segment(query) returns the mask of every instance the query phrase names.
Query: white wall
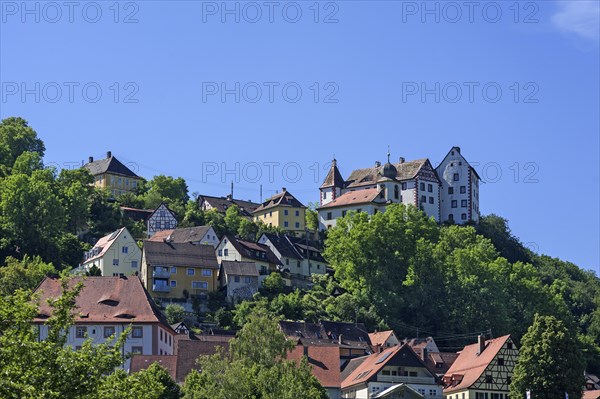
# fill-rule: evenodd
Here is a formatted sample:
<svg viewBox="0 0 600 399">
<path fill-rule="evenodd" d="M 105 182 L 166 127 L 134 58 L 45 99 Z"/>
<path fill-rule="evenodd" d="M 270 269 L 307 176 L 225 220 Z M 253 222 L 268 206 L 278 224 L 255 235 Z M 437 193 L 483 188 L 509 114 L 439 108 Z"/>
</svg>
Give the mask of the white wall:
<svg viewBox="0 0 600 399">
<path fill-rule="evenodd" d="M 133 275 L 140 270 L 142 251 L 126 229 L 119 234 L 119 236 L 109 243 L 110 247 L 101 258 L 97 258 L 91 261 L 83 263 L 83 267 L 87 270 L 94 264 L 101 270 L 103 276 L 123 275 L 128 276 Z M 114 259 L 118 260 L 118 265 L 113 265 Z M 127 248 L 127 253 L 123 253 L 123 248 Z M 136 267 L 134 267 L 132 262 L 136 262 Z"/>
<path fill-rule="evenodd" d="M 444 222 L 448 220 L 451 213 L 454 217 L 454 222 L 458 224 L 462 224 L 469 221 L 469 211 L 471 211 L 471 220 L 475 221 L 479 221 L 479 183 L 474 171 L 473 173 L 464 157 L 456 150 L 452 150 L 440 164 L 436 169 L 442 183 L 441 198 L 441 221 Z M 457 200 L 457 207 L 452 209 L 452 201 Z M 449 186 L 453 188 L 454 193 L 449 195 L 448 191 Z M 462 200 L 467 200 L 467 207 L 462 207 Z M 464 212 L 467 216 L 467 220 L 463 220 L 461 216 Z M 460 192 L 460 187 L 465 187 L 465 193 Z M 458 181 L 454 180 L 454 174 L 458 174 Z M 468 184 L 471 180 L 471 185 Z"/>
</svg>

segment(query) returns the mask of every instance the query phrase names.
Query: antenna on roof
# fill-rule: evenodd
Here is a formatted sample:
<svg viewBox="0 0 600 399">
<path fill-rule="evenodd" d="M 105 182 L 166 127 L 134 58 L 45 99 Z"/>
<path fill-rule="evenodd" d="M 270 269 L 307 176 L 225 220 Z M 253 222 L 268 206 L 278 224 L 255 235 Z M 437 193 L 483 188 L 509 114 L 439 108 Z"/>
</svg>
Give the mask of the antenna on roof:
<svg viewBox="0 0 600 399">
<path fill-rule="evenodd" d="M 231 181 L 231 191 L 230 193 L 232 201 L 233 199 L 233 193 L 234 187 L 234 183 L 235 182 Z"/>
<path fill-rule="evenodd" d="M 260 184 L 260 201 L 262 204 L 263 200 L 263 193 L 262 184 Z"/>
<path fill-rule="evenodd" d="M 390 163 L 390 147 L 388 144 L 388 150 L 387 155 L 388 161 L 386 162 Z"/>
</svg>

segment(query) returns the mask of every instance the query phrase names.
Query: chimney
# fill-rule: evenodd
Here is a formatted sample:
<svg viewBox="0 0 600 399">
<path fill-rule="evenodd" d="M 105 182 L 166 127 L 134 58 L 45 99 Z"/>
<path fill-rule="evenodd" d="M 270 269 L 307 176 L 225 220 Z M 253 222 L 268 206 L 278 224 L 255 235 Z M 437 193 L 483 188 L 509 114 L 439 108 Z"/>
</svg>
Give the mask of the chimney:
<svg viewBox="0 0 600 399">
<path fill-rule="evenodd" d="M 479 350 L 478 355 L 480 355 L 485 349 L 485 339 L 483 335 L 479 335 L 478 338 L 478 344 Z"/>
<path fill-rule="evenodd" d="M 111 158 L 112 156 L 112 155 L 111 151 L 107 151 L 107 158 Z"/>
<path fill-rule="evenodd" d="M 400 157 L 399 159 L 399 163 L 402 164 L 405 162 L 405 158 L 404 157 Z"/>
<path fill-rule="evenodd" d="M 94 159 L 91 155 L 89 158 L 89 163 L 91 163 L 95 160 Z"/>
<path fill-rule="evenodd" d="M 460 147 L 456 146 L 455 148 L 458 153 L 460 154 L 461 150 Z"/>
<path fill-rule="evenodd" d="M 375 163 L 375 167 L 380 167 L 381 165 L 380 161 L 376 161 Z"/>
<path fill-rule="evenodd" d="M 286 187 L 282 187 L 282 192 L 286 192 Z"/>
<path fill-rule="evenodd" d="M 338 338 L 338 342 L 341 346 L 343 342 L 342 339 L 342 334 L 340 334 Z"/>
<path fill-rule="evenodd" d="M 232 201 L 232 196 L 231 194 L 227 194 L 226 198 L 228 201 Z"/>
<path fill-rule="evenodd" d="M 421 355 L 422 353 L 422 359 L 424 362 L 428 360 L 427 359 L 428 352 L 426 347 L 425 346 L 422 350 Z"/>
</svg>

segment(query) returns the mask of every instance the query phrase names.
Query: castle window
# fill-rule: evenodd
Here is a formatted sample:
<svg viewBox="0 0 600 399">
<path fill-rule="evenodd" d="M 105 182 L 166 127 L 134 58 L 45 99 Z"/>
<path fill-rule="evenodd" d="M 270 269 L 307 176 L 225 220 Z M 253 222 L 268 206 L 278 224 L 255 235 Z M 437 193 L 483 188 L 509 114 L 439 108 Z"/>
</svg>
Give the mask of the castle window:
<svg viewBox="0 0 600 399">
<path fill-rule="evenodd" d="M 428 192 L 433 192 L 433 186 L 432 184 L 428 184 Z"/>
<path fill-rule="evenodd" d="M 421 182 L 419 186 L 419 189 L 422 191 L 426 190 L 425 189 L 425 183 Z"/>
<path fill-rule="evenodd" d="M 331 220 L 332 218 L 332 212 L 328 212 L 327 215 L 327 220 Z"/>
<path fill-rule="evenodd" d="M 327 192 L 323 192 L 323 199 L 326 199 L 327 197 Z"/>
<path fill-rule="evenodd" d="M 452 187 L 448 187 L 448 194 L 454 194 L 454 188 Z"/>
<path fill-rule="evenodd" d="M 460 186 L 460 193 L 462 194 L 466 193 L 466 186 Z"/>
<path fill-rule="evenodd" d="M 458 173 L 454 173 L 453 176 L 453 180 L 455 181 L 459 181 L 459 175 Z"/>
<path fill-rule="evenodd" d="M 457 208 L 457 200 L 452 200 L 451 203 L 451 207 L 453 208 Z"/>
<path fill-rule="evenodd" d="M 421 201 L 419 202 L 423 203 L 426 203 L 426 196 L 422 195 L 424 196 L 421 196 Z"/>
<path fill-rule="evenodd" d="M 461 220 L 467 220 L 467 215 L 466 213 L 462 213 L 461 216 Z"/>
<path fill-rule="evenodd" d="M 466 208 L 467 206 L 467 200 L 461 200 L 461 207 Z"/>
<path fill-rule="evenodd" d="M 429 197 L 429 202 L 430 204 L 434 204 L 434 197 Z"/>
<path fill-rule="evenodd" d="M 394 190 L 394 197 L 395 199 L 399 199 L 399 189 L 398 185 L 395 185 Z"/>
<path fill-rule="evenodd" d="M 453 214 L 449 214 L 448 217 L 448 221 L 452 222 L 454 221 L 454 217 Z"/>
<path fill-rule="evenodd" d="M 408 183 L 405 182 L 401 183 L 401 188 L 402 190 L 406 190 L 407 188 L 407 184 Z"/>
</svg>

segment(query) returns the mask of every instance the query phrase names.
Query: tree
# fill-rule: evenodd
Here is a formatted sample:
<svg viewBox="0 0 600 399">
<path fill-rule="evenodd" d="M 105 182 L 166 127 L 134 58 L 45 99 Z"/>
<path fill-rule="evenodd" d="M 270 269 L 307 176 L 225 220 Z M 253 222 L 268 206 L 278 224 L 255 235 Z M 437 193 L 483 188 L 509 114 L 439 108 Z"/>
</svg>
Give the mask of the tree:
<svg viewBox="0 0 600 399">
<path fill-rule="evenodd" d="M 62 169 L 57 179 L 58 191 L 58 195 L 65 210 L 66 226 L 68 231 L 73 234 L 78 234 L 87 228 L 91 208 L 93 187 L 94 178 L 87 169 L 80 168 L 72 170 Z"/>
<path fill-rule="evenodd" d="M 124 371 L 120 369 L 116 371 L 103 380 L 99 387 L 95 399 L 111 399 L 115 398 L 132 399 L 178 399 L 181 395 L 180 389 L 176 382 L 171 378 L 166 369 L 155 362 L 150 365 L 147 369 L 129 375 Z"/>
<path fill-rule="evenodd" d="M 565 323 L 552 316 L 543 316 L 536 314 L 532 325 L 522 339 L 519 357 L 515 366 L 510 391 L 511 398 L 522 398 L 528 389 L 531 393 L 531 399 L 563 399 L 566 392 L 572 399 L 580 399 L 582 395 L 582 388 L 585 382 L 584 375 L 585 366 L 575 332 L 568 328 Z"/>
<path fill-rule="evenodd" d="M 94 263 L 85 273 L 86 276 L 101 276 L 102 274 L 100 267 L 99 269 Z"/>
<path fill-rule="evenodd" d="M 144 204 L 147 209 L 154 209 L 158 207 L 161 202 L 164 202 L 177 214 L 179 222 L 183 219 L 186 205 L 189 199 L 188 190 L 188 186 L 183 178 L 174 178 L 170 176 L 158 175 L 147 183 L 149 189 L 143 196 Z"/>
<path fill-rule="evenodd" d="M 5 261 L 6 265 L 0 268 L 0 295 L 9 295 L 20 289 L 24 289 L 33 290 L 43 279 L 47 275 L 56 273 L 55 267 L 51 264 L 43 262 L 39 256 L 32 257 L 25 255 L 22 260 L 11 257 L 7 257 Z"/>
<path fill-rule="evenodd" d="M 232 205 L 227 208 L 224 219 L 226 231 L 226 234 L 236 235 L 239 229 L 242 218 L 240 214 L 240 211 L 237 205 Z"/>
<path fill-rule="evenodd" d="M 174 304 L 168 304 L 165 309 L 165 314 L 170 325 L 175 324 L 184 321 L 186 313 L 184 308 L 180 305 Z"/>
<path fill-rule="evenodd" d="M 0 121 L 0 177 L 9 175 L 18 157 L 25 152 L 34 152 L 39 155 L 39 159 L 43 158 L 45 150 L 44 143 L 37 137 L 37 133 L 29 126 L 27 121 L 18 117 L 10 117 Z"/>
<path fill-rule="evenodd" d="M 317 203 L 309 202 L 306 210 L 306 214 L 305 219 L 307 228 L 314 231 L 318 231 L 319 230 L 319 226 L 318 213 L 316 209 L 318 205 Z"/>
</svg>

